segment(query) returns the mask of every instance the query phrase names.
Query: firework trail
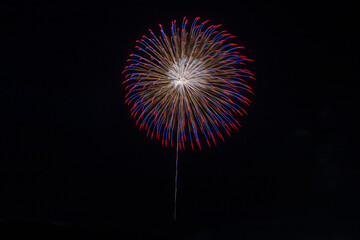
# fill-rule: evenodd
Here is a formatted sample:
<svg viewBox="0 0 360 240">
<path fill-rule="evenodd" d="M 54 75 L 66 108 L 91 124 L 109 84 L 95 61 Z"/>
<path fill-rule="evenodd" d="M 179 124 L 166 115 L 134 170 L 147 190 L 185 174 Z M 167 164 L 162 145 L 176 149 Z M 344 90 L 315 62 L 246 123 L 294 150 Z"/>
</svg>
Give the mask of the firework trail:
<svg viewBox="0 0 360 240">
<path fill-rule="evenodd" d="M 134 117 L 139 128 L 146 131 L 148 137 L 161 140 L 163 146 L 176 147 L 175 201 L 174 220 L 176 218 L 177 170 L 179 150 L 184 150 L 186 146 L 201 149 L 201 142 L 206 143 L 210 147 L 217 144 L 218 139 L 224 140 L 223 132 L 229 135 L 232 130 L 237 130 L 241 126 L 237 118 L 247 114 L 244 108 L 248 106 L 250 101 L 246 96 L 252 94 L 251 87 L 246 84 L 249 79 L 255 79 L 253 73 L 246 68 L 245 62 L 251 61 L 239 51 L 244 48 L 231 41 L 235 36 L 224 30 L 218 30 L 222 25 L 209 25 L 208 20 L 198 24 L 199 17 L 195 18 L 190 27 L 187 25 L 188 19 L 184 17 L 181 26 L 177 26 L 176 20 L 172 21 L 170 35 L 166 34 L 161 25 L 158 37 L 149 29 L 150 34 L 136 41 L 137 54 L 131 54 L 128 60 L 129 64 L 123 71 L 125 75 L 126 104 L 131 106 L 131 117 Z"/>
</svg>

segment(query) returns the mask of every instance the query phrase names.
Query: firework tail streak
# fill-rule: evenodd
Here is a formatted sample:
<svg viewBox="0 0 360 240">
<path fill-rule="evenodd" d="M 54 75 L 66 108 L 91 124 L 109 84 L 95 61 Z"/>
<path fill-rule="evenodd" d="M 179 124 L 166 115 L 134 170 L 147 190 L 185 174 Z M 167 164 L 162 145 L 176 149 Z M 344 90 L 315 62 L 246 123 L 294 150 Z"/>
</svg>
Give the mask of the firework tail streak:
<svg viewBox="0 0 360 240">
<path fill-rule="evenodd" d="M 201 142 L 206 142 L 208 146 L 215 145 L 218 138 L 224 141 L 224 131 L 230 136 L 230 131 L 241 126 L 236 118 L 248 113 L 244 110 L 251 102 L 246 96 L 253 93 L 247 82 L 255 78 L 252 72 L 246 68 L 246 62 L 253 61 L 240 53 L 242 47 L 231 41 L 235 36 L 224 30 L 218 30 L 222 25 L 209 25 L 208 20 L 198 24 L 199 17 L 195 18 L 190 27 L 186 26 L 189 20 L 184 16 L 180 29 L 176 24 L 176 19 L 171 24 L 171 36 L 167 35 L 159 23 L 160 35 L 156 36 L 151 29 L 149 37 L 144 35 L 137 42 L 136 47 L 138 54 L 131 54 L 128 60 L 129 64 L 124 69 L 125 80 L 124 82 L 126 94 L 125 103 L 131 106 L 130 113 L 141 130 L 145 130 L 148 137 L 161 140 L 163 146 L 176 147 L 175 201 L 174 220 L 176 219 L 176 208 L 178 151 L 185 149 L 186 145 L 190 145 L 193 150 L 196 146 L 201 150 Z"/>
</svg>

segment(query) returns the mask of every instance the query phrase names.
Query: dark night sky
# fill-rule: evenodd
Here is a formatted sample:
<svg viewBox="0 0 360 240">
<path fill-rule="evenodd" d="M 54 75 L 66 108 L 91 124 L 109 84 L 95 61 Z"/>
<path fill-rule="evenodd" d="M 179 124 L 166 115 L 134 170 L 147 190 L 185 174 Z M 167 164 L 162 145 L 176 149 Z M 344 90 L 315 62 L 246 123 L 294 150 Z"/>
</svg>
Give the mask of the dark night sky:
<svg viewBox="0 0 360 240">
<path fill-rule="evenodd" d="M 84 236 L 95 229 L 110 229 L 117 236 L 132 235 L 147 238 L 213 239 L 314 239 L 324 236 L 328 239 L 355 239 L 359 234 L 359 188 L 357 183 L 360 166 L 355 156 L 358 152 L 354 129 L 356 108 L 352 108 L 359 71 L 355 61 L 358 41 L 354 5 L 347 5 L 345 1 L 324 4 L 299 1 L 242 1 L 209 3 L 194 1 L 140 3 L 136 1 L 121 1 L 80 4 L 36 2 L 23 4 L 10 1 L 1 10 L 1 59 L 1 82 L 2 126 L 0 172 L 0 223 L 5 231 L 9 223 L 16 230 L 29 223 L 40 221 L 41 232 L 50 223 L 57 227 L 72 226 L 81 228 L 79 236 Z M 255 93 L 248 117 L 244 119 L 242 129 L 215 148 L 180 153 L 178 211 L 178 222 L 172 223 L 175 150 L 162 148 L 159 142 L 149 140 L 135 125 L 124 102 L 121 71 L 138 38 L 161 23 L 166 26 L 174 19 L 180 20 L 184 16 L 192 18 L 199 16 L 217 23 L 238 37 L 237 41 L 247 48 L 245 54 L 256 61 L 250 67 L 258 78 L 253 84 Z M 65 240 L 74 237 L 72 230 L 63 234 Z"/>
</svg>

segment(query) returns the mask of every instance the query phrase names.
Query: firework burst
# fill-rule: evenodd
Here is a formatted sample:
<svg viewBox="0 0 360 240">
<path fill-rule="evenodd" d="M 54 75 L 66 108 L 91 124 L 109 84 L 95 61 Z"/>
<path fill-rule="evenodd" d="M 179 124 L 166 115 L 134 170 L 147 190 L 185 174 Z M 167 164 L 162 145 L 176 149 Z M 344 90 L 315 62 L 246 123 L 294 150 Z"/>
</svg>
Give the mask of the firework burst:
<svg viewBox="0 0 360 240">
<path fill-rule="evenodd" d="M 201 142 L 205 141 L 209 146 L 216 145 L 216 139 L 224 140 L 222 132 L 226 132 L 230 136 L 231 130 L 237 130 L 240 125 L 237 118 L 246 114 L 244 107 L 249 106 L 250 100 L 245 96 L 252 93 L 251 88 L 245 83 L 250 79 L 255 79 L 251 71 L 246 68 L 245 63 L 251 60 L 240 53 L 242 47 L 230 41 L 234 36 L 224 30 L 218 30 L 222 25 L 208 25 L 208 20 L 198 24 L 199 18 L 195 18 L 190 27 L 187 27 L 188 20 L 184 17 L 180 30 L 176 25 L 176 21 L 171 22 L 171 34 L 167 35 L 160 24 L 160 36 L 156 36 L 149 28 L 150 37 L 144 35 L 137 43 L 138 54 L 131 54 L 128 60 L 129 64 L 124 70 L 125 77 L 126 103 L 131 106 L 131 116 L 136 119 L 136 124 L 142 129 L 146 131 L 148 137 L 160 139 L 163 145 L 176 146 L 176 164 L 174 202 L 174 221 L 176 219 L 177 180 L 178 176 L 178 151 L 186 148 L 184 143 L 189 142 L 192 148 L 196 145 L 201 149 Z"/>
<path fill-rule="evenodd" d="M 176 24 L 176 20 L 171 22 L 171 36 L 167 35 L 160 24 L 160 35 L 156 36 L 149 28 L 150 36 L 143 36 L 137 43 L 138 54 L 131 54 L 128 60 L 130 64 L 125 67 L 126 80 L 122 83 L 126 85 L 126 103 L 132 106 L 131 111 L 131 116 L 137 119 L 136 124 L 142 129 L 146 131 L 148 137 L 160 139 L 163 145 L 168 146 L 176 145 L 176 149 L 185 149 L 187 140 L 193 149 L 196 144 L 201 150 L 201 143 L 204 139 L 209 146 L 216 143 L 217 139 L 224 140 L 222 131 L 230 135 L 230 130 L 237 130 L 240 126 L 236 115 L 242 116 L 247 113 L 244 108 L 251 102 L 245 95 L 252 93 L 251 87 L 246 84 L 249 78 L 254 79 L 253 74 L 245 66 L 245 62 L 252 61 L 239 52 L 243 47 L 229 41 L 235 36 L 224 30 L 218 30 L 221 25 L 208 25 L 208 20 L 198 24 L 199 18 L 195 18 L 189 29 L 187 26 L 188 20 L 184 17 L 180 30 Z"/>
</svg>

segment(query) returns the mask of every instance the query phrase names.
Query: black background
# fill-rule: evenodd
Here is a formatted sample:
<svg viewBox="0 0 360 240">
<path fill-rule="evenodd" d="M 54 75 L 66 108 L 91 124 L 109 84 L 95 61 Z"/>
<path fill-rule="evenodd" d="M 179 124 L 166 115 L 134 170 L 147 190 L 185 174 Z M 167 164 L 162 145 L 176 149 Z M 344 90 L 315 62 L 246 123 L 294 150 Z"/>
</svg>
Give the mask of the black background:
<svg viewBox="0 0 360 240">
<path fill-rule="evenodd" d="M 359 109 L 353 105 L 359 71 L 355 61 L 358 42 L 355 5 L 346 2 L 260 1 L 210 1 L 147 2 L 127 1 L 75 3 L 33 2 L 22 3 L 11 1 L 2 6 L 1 17 L 1 103 L 4 107 L 1 115 L 2 135 L 0 170 L 0 239 L 17 239 L 24 235 L 56 239 L 264 239 L 357 239 L 359 235 L 359 187 L 357 183 L 360 167 L 356 158 L 358 143 L 355 133 L 355 113 Z M 248 66 L 256 74 L 257 80 L 251 83 L 256 93 L 242 128 L 215 148 L 181 152 L 179 158 L 178 220 L 173 223 L 173 186 L 175 166 L 175 149 L 162 148 L 160 142 L 152 141 L 137 129 L 124 102 L 123 78 L 121 74 L 129 54 L 134 52 L 135 40 L 146 34 L 149 27 L 155 30 L 160 22 L 166 28 L 173 19 L 181 20 L 184 15 L 191 19 L 199 16 L 216 24 L 220 23 L 229 31 L 238 37 L 237 42 L 246 47 L 245 54 L 256 61 Z"/>
</svg>

